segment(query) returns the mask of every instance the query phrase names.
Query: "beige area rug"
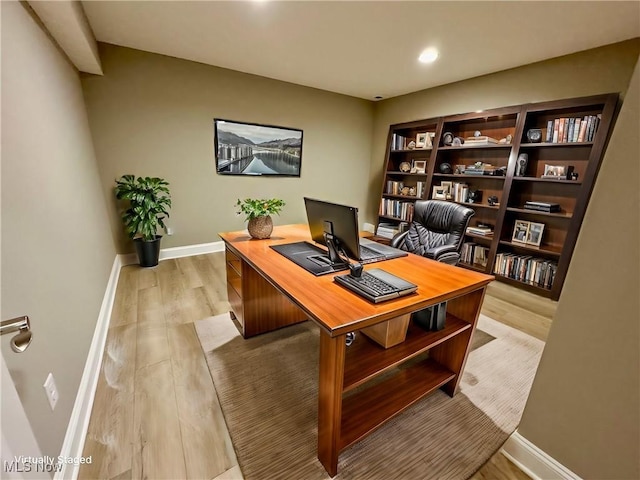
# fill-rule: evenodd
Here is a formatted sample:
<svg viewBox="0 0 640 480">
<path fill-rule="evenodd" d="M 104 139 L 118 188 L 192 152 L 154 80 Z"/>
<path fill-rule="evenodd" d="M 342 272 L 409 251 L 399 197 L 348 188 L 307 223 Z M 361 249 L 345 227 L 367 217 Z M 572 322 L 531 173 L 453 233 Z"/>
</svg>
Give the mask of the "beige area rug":
<svg viewBox="0 0 640 480">
<path fill-rule="evenodd" d="M 482 315 L 459 389 L 453 399 L 440 390 L 426 397 L 341 454 L 338 467 L 337 479 L 465 479 L 475 473 L 500 447 L 516 427 L 520 419 L 543 347 L 543 342 Z M 310 321 L 246 340 L 241 337 L 227 314 L 196 321 L 196 327 L 219 398 L 244 478 L 248 480 L 286 479 L 305 480 L 330 478 L 317 458 L 317 400 L 319 329 Z"/>
</svg>

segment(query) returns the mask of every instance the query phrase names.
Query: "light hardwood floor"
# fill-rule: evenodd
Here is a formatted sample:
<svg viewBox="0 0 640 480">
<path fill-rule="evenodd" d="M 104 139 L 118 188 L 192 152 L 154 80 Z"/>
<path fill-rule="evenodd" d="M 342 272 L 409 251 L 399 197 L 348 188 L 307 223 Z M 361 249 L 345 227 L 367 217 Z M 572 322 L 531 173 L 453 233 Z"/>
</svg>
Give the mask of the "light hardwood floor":
<svg viewBox="0 0 640 480">
<path fill-rule="evenodd" d="M 195 332 L 194 321 L 228 311 L 223 252 L 161 261 L 155 268 L 125 267 L 121 270 L 102 366 L 83 455 L 93 457 L 93 464 L 81 466 L 79 479 L 243 479 L 202 350 Z M 482 313 L 545 341 L 557 303 L 494 281 L 487 290 Z M 529 479 L 501 454 L 497 453 L 471 479 Z"/>
</svg>

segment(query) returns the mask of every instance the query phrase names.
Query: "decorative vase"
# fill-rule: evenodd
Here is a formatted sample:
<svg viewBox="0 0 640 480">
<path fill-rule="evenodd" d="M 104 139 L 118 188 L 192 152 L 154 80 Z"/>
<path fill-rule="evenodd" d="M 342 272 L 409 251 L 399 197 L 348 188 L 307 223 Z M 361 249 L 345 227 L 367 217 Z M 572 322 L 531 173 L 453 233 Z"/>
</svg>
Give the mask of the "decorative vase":
<svg viewBox="0 0 640 480">
<path fill-rule="evenodd" d="M 153 267 L 159 264 L 160 242 L 162 236 L 156 234 L 156 240 L 145 241 L 140 238 L 134 239 L 134 244 L 138 256 L 140 267 Z"/>
<path fill-rule="evenodd" d="M 273 225 L 272 218 L 268 216 L 260 216 L 250 219 L 248 223 L 248 231 L 251 236 L 256 239 L 264 239 L 269 238 L 271 234 L 273 229 Z"/>
</svg>

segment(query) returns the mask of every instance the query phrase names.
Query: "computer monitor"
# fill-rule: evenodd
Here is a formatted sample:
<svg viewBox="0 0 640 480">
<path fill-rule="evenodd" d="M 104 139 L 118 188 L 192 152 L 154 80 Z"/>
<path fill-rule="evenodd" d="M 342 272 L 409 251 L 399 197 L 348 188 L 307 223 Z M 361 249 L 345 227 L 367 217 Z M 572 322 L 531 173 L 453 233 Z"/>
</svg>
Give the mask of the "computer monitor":
<svg viewBox="0 0 640 480">
<path fill-rule="evenodd" d="M 335 264 L 344 262 L 339 256 L 340 252 L 355 260 L 360 259 L 360 250 L 358 224 L 358 208 L 304 197 L 309 229 L 314 242 L 324 245 L 328 248 L 330 260 Z"/>
</svg>

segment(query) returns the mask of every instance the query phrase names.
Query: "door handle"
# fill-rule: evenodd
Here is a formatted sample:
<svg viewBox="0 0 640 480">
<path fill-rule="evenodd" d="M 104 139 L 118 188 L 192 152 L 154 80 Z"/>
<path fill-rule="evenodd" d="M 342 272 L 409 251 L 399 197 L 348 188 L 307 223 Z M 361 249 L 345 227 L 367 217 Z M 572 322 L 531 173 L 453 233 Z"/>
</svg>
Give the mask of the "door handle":
<svg viewBox="0 0 640 480">
<path fill-rule="evenodd" d="M 30 329 L 30 321 L 28 316 L 22 316 L 0 322 L 0 335 L 11 333 L 18 331 L 19 333 L 12 338 L 10 342 L 11 347 L 14 352 L 19 353 L 24 352 L 31 342 L 32 338 L 32 333 Z"/>
</svg>

